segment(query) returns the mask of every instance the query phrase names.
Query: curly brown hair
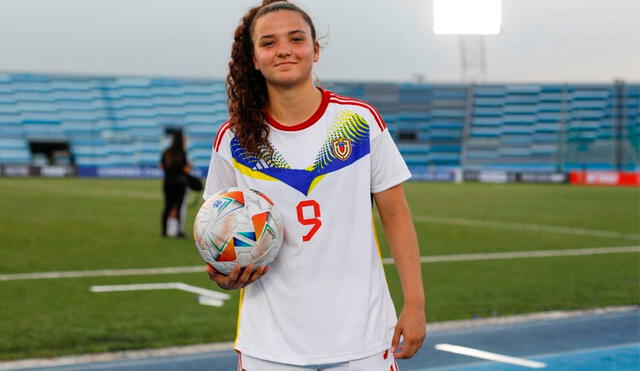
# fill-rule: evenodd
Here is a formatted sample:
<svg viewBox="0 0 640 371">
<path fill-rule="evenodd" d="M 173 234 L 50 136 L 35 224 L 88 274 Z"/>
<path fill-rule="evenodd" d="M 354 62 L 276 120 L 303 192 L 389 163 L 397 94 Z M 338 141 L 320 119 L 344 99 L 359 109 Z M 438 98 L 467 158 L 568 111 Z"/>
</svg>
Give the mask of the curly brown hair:
<svg viewBox="0 0 640 371">
<path fill-rule="evenodd" d="M 255 69 L 253 61 L 253 54 L 254 46 L 252 40 L 253 27 L 256 19 L 267 14 L 281 10 L 290 10 L 298 12 L 310 26 L 313 42 L 317 42 L 315 27 L 309 15 L 303 10 L 294 4 L 286 0 L 263 0 L 261 5 L 248 10 L 242 19 L 234 34 L 234 41 L 232 45 L 231 58 L 229 65 L 229 72 L 226 79 L 226 85 L 228 100 L 228 109 L 230 116 L 229 122 L 243 148 L 250 153 L 260 154 L 260 148 L 270 148 L 268 141 L 269 128 L 266 120 L 265 107 L 268 101 L 268 96 L 265 78 L 260 71 Z"/>
</svg>

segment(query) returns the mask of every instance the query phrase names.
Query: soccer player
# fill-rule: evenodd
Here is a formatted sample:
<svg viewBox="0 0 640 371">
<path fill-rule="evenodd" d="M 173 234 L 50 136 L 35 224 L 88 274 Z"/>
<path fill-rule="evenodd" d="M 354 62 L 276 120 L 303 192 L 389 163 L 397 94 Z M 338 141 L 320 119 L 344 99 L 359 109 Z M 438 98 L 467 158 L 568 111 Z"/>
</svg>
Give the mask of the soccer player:
<svg viewBox="0 0 640 371">
<path fill-rule="evenodd" d="M 236 266 L 228 276 L 207 265 L 209 277 L 224 289 L 241 289 L 235 347 L 239 356 L 239 370 L 256 371 L 330 370 L 335 371 L 397 371 L 396 358 L 410 358 L 420 348 L 425 336 L 425 304 L 417 239 L 401 183 L 411 176 L 380 115 L 371 105 L 313 86 L 313 64 L 319 60 L 320 50 L 312 20 L 302 9 L 287 1 L 266 0 L 246 13 L 235 32 L 227 83 L 230 120 L 220 127 L 215 139 L 204 195 L 205 199 L 225 188 L 236 186 L 256 189 L 270 197 L 283 215 L 285 229 L 283 245 L 276 260 L 270 267 Z M 388 289 L 374 229 L 373 201 L 378 209 L 391 251 L 398 269 L 404 296 L 403 310 L 397 318 Z M 352 58 L 360 57 L 355 49 Z"/>
</svg>

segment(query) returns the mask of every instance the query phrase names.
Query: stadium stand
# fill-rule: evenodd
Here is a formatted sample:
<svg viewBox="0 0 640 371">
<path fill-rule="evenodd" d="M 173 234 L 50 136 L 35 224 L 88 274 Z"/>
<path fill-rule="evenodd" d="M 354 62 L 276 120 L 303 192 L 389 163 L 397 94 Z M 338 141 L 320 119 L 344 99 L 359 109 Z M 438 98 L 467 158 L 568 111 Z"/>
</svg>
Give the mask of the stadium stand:
<svg viewBox="0 0 640 371">
<path fill-rule="evenodd" d="M 467 90 L 465 86 L 442 85 L 384 84 L 347 84 L 333 83 L 327 87 L 339 93 L 368 101 L 378 109 L 385 120 L 405 159 L 410 166 L 451 167 L 458 167 L 460 163 L 461 144 L 467 100 Z"/>
<path fill-rule="evenodd" d="M 321 84 L 337 93 L 368 101 L 378 108 L 406 161 L 412 168 L 557 172 L 576 170 L 606 170 L 635 171 L 639 170 L 640 136 L 640 84 L 518 84 L 482 85 L 330 82 Z M 224 82 L 217 80 L 79 76 L 0 73 L 0 165 L 75 165 L 81 174 L 90 175 L 102 167 L 155 167 L 171 130 L 181 130 L 186 134 L 190 156 L 197 167 L 204 170 L 208 165 L 212 140 L 218 128 L 227 118 Z"/>
</svg>

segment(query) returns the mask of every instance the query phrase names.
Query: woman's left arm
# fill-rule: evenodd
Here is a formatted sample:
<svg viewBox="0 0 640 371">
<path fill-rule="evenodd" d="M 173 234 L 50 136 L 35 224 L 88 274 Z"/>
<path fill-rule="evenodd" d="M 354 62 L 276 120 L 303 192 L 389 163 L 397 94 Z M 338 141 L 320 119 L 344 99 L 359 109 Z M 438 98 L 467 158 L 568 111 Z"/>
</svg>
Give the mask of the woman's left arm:
<svg viewBox="0 0 640 371">
<path fill-rule="evenodd" d="M 374 199 L 380 215 L 390 249 L 399 273 L 404 297 L 404 304 L 395 329 L 392 344 L 392 349 L 398 358 L 411 358 L 421 347 L 426 334 L 425 303 L 425 296 L 422 279 L 419 247 L 408 204 L 405 197 L 402 185 L 401 184 L 378 193 L 373 194 Z M 398 352 L 400 334 L 404 339 L 404 343 Z"/>
</svg>

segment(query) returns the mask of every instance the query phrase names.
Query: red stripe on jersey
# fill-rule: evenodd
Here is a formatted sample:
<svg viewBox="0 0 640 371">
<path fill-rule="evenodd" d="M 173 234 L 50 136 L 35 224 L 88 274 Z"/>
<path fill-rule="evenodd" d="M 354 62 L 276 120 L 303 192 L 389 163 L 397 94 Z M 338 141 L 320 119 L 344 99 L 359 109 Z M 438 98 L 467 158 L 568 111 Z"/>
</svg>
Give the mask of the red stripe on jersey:
<svg viewBox="0 0 640 371">
<path fill-rule="evenodd" d="M 238 367 L 237 371 L 243 371 L 242 362 L 241 354 L 238 350 L 237 354 L 238 352 Z"/>
<path fill-rule="evenodd" d="M 382 124 L 386 129 L 386 123 L 385 125 L 384 121 L 379 113 L 376 108 L 367 102 L 353 98 L 339 95 L 332 92 L 332 98 L 334 98 L 340 101 L 358 103 L 369 109 L 372 113 Z"/>
<path fill-rule="evenodd" d="M 366 108 L 371 112 L 375 119 L 382 132 L 386 129 L 386 125 L 383 120 L 381 116 L 375 108 L 369 104 L 363 101 L 358 100 L 351 98 L 344 97 L 337 95 L 334 93 L 331 97 L 329 102 L 346 105 L 354 105 Z"/>
<path fill-rule="evenodd" d="M 388 354 L 389 350 L 387 348 L 383 354 L 383 358 L 385 361 L 388 357 Z"/>
<path fill-rule="evenodd" d="M 316 110 L 311 117 L 309 117 L 306 121 L 291 126 L 287 126 L 280 123 L 271 116 L 269 112 L 265 108 L 265 113 L 267 121 L 270 125 L 277 129 L 284 131 L 296 131 L 305 129 L 311 126 L 317 122 L 324 114 L 328 105 L 331 94 L 329 91 L 318 88 L 322 95 L 321 102 L 319 106 Z"/>
<path fill-rule="evenodd" d="M 221 125 L 218 131 L 214 140 L 214 148 L 216 152 L 219 150 L 220 143 L 222 142 L 222 138 L 223 138 L 226 131 L 230 126 L 230 123 L 227 121 Z"/>
</svg>

